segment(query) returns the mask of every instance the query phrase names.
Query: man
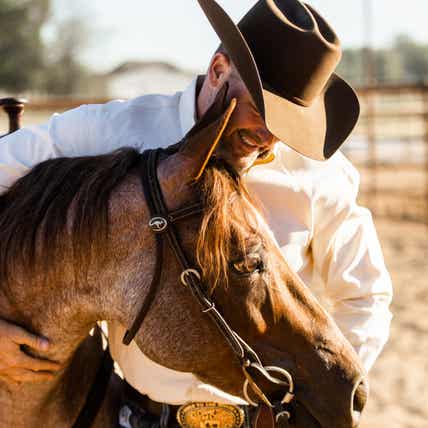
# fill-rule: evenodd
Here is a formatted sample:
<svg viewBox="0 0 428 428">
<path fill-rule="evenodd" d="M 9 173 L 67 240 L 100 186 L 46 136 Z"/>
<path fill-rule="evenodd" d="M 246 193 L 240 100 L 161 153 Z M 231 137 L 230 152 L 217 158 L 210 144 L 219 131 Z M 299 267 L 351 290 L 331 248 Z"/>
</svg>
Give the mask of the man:
<svg viewBox="0 0 428 428">
<path fill-rule="evenodd" d="M 32 166 L 50 157 L 92 155 L 108 152 L 122 146 L 132 146 L 142 150 L 153 147 L 165 147 L 180 140 L 207 110 L 220 90 L 227 83 L 227 99 L 236 98 L 238 103 L 220 146 L 245 155 L 241 167 L 248 168 L 254 163 L 265 163 L 250 169 L 246 176 L 249 187 L 266 209 L 267 219 L 290 265 L 310 287 L 316 283 L 323 285 L 323 295 L 336 322 L 359 354 L 368 371 L 387 340 L 391 316 L 388 307 L 391 300 L 391 284 L 383 259 L 370 213 L 356 204 L 359 181 L 358 173 L 340 152 L 333 155 L 352 130 L 358 117 L 358 102 L 352 89 L 333 72 L 340 58 L 340 46 L 334 32 L 317 12 L 296 0 L 259 0 L 237 27 L 214 0 L 198 0 L 222 42 L 222 47 L 213 57 L 206 76 L 196 80 L 182 93 L 171 96 L 148 95 L 126 102 L 115 101 L 104 105 L 88 105 L 53 117 L 43 126 L 21 130 L 3 139 L 0 144 L 0 187 L 4 190 Z M 201 382 L 190 373 L 179 373 L 157 365 L 142 354 L 133 341 L 128 348 L 121 343 L 125 327 L 111 323 L 109 327 L 109 341 L 113 357 L 119 364 L 127 381 L 141 393 L 156 401 L 178 404 L 188 401 L 213 401 L 238 403 L 242 401 Z M 48 344 L 2 321 L 0 325 L 0 376 L 11 381 L 43 380 L 47 374 L 37 370 L 54 371 L 56 366 L 23 357 L 18 345 L 25 344 L 39 348 Z"/>
</svg>

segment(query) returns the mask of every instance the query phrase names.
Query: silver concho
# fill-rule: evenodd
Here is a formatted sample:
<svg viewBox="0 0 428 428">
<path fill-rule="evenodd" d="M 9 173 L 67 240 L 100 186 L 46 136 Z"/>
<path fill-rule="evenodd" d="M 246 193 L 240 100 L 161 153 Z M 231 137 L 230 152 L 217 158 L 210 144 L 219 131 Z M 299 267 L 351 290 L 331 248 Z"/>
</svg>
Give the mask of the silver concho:
<svg viewBox="0 0 428 428">
<path fill-rule="evenodd" d="M 168 224 L 168 223 L 166 219 L 162 217 L 153 217 L 149 222 L 149 226 L 152 230 L 154 232 L 158 233 L 162 232 L 167 228 Z"/>
</svg>

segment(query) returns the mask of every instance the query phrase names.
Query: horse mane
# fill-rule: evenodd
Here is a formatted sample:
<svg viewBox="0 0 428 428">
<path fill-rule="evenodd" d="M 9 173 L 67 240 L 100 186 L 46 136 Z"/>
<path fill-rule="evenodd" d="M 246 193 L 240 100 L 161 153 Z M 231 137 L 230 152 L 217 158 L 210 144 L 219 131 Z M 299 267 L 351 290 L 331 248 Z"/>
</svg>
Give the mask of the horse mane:
<svg viewBox="0 0 428 428">
<path fill-rule="evenodd" d="M 80 272 L 88 263 L 88 257 L 96 247 L 102 252 L 108 236 L 108 203 L 112 192 L 138 162 L 141 155 L 134 149 L 124 148 L 106 155 L 71 158 L 58 158 L 45 161 L 36 166 L 26 175 L 18 180 L 7 192 L 0 196 L 0 284 L 8 283 L 16 272 L 33 272 L 36 265 L 46 272 L 50 271 L 60 255 L 58 250 L 63 240 L 62 235 L 70 227 L 73 251 L 74 272 Z M 72 203 L 74 208 L 71 225 L 68 219 Z"/>
<path fill-rule="evenodd" d="M 26 175 L 17 181 L 7 192 L 0 196 L 0 284 L 8 284 L 16 272 L 27 274 L 33 273 L 37 265 L 37 272 L 48 272 L 53 270 L 61 255 L 60 249 L 64 241 L 63 236 L 66 232 L 71 238 L 75 276 L 85 279 L 85 271 L 94 253 L 100 260 L 108 247 L 109 215 L 109 202 L 112 192 L 140 161 L 140 154 L 134 149 L 124 148 L 106 155 L 71 158 L 58 158 L 45 161 L 36 166 Z M 250 197 L 240 177 L 222 162 L 213 160 L 208 166 L 199 184 L 200 195 L 205 208 L 196 247 L 196 260 L 211 291 L 219 284 L 227 285 L 230 260 L 234 254 L 244 254 L 249 230 L 255 231 L 256 220 L 249 209 Z M 73 205 L 72 217 L 69 210 Z"/>
</svg>

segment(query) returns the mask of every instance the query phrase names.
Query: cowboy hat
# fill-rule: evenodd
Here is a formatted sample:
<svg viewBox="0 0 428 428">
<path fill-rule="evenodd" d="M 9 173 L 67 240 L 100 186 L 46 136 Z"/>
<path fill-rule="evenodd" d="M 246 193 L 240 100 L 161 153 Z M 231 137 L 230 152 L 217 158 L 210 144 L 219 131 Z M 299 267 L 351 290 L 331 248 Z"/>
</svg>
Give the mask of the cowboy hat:
<svg viewBox="0 0 428 428">
<path fill-rule="evenodd" d="M 236 26 L 231 19 L 215 0 L 198 0 L 200 5 L 238 71 L 267 127 L 273 135 L 298 152 L 312 159 L 321 160 L 329 159 L 346 139 L 356 124 L 359 114 L 359 102 L 354 90 L 340 77 L 333 72 L 341 58 L 341 49 L 339 39 L 329 25 L 312 7 L 297 0 L 259 0 Z"/>
</svg>

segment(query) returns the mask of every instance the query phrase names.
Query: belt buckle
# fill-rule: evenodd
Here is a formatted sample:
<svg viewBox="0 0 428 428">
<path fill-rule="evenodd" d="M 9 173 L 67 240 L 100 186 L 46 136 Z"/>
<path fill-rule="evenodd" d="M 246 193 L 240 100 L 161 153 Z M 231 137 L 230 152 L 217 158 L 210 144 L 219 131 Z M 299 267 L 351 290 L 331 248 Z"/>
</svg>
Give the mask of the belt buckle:
<svg viewBox="0 0 428 428">
<path fill-rule="evenodd" d="M 237 406 L 212 402 L 189 402 L 181 406 L 177 412 L 177 418 L 179 425 L 183 428 L 237 428 L 241 427 L 244 421 L 245 417 L 244 411 Z"/>
</svg>

